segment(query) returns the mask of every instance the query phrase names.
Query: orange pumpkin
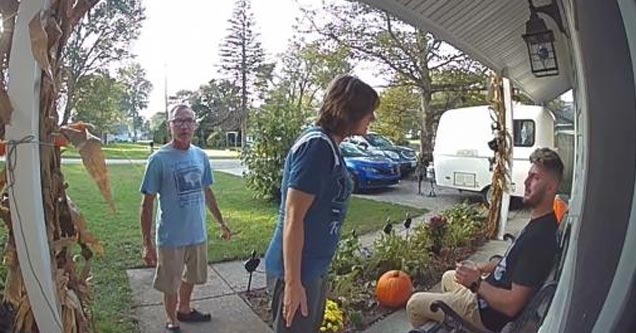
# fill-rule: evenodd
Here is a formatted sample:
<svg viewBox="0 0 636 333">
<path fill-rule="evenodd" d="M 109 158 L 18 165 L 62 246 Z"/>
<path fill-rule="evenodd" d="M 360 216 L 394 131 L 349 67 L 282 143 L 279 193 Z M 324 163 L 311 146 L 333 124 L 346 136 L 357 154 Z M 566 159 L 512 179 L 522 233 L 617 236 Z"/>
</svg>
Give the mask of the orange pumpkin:
<svg viewBox="0 0 636 333">
<path fill-rule="evenodd" d="M 402 271 L 396 270 L 392 270 L 383 274 L 377 282 L 376 291 L 376 298 L 381 305 L 394 308 L 404 306 L 410 297 L 413 291 L 412 281 L 408 274 Z"/>
</svg>

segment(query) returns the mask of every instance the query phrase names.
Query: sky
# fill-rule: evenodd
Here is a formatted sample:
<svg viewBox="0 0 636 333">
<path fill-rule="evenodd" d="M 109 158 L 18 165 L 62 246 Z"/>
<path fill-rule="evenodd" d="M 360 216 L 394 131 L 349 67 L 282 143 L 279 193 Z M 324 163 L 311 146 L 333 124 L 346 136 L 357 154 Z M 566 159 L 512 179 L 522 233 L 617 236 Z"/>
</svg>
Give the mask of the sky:
<svg viewBox="0 0 636 333">
<path fill-rule="evenodd" d="M 141 113 L 147 117 L 157 112 L 165 110 L 164 95 L 164 82 L 167 81 L 167 91 L 169 96 L 182 89 L 194 90 L 211 79 L 219 76 L 219 47 L 227 35 L 228 20 L 231 16 L 234 0 L 181 0 L 177 2 L 162 0 L 144 0 L 147 18 L 144 23 L 139 39 L 132 46 L 132 52 L 137 55 L 136 59 L 147 72 L 147 77 L 154 87 L 150 95 L 148 108 Z M 320 0 L 252 0 L 252 9 L 263 47 L 270 61 L 274 59 L 276 55 L 285 51 L 289 39 L 293 33 L 292 25 L 301 13 L 298 4 L 314 6 L 320 5 Z"/>
<path fill-rule="evenodd" d="M 147 72 L 147 78 L 153 83 L 153 89 L 150 95 L 148 109 L 141 111 L 142 115 L 148 118 L 154 113 L 165 111 L 164 92 L 170 96 L 183 89 L 194 90 L 211 79 L 219 77 L 219 47 L 228 33 L 229 21 L 235 0 L 181 0 L 177 2 L 162 0 L 142 0 L 146 10 L 146 18 L 139 39 L 132 44 L 132 52 L 136 55 L 136 59 Z M 322 0 L 252 0 L 252 8 L 256 23 L 256 29 L 260 34 L 260 39 L 269 61 L 274 61 L 277 54 L 284 52 L 293 33 L 293 25 L 301 14 L 300 6 L 316 8 L 321 5 Z M 374 76 L 371 68 L 362 67 L 355 70 L 355 74 L 374 87 L 385 83 L 379 78 Z M 567 94 L 565 99 L 572 100 L 571 94 Z"/>
</svg>

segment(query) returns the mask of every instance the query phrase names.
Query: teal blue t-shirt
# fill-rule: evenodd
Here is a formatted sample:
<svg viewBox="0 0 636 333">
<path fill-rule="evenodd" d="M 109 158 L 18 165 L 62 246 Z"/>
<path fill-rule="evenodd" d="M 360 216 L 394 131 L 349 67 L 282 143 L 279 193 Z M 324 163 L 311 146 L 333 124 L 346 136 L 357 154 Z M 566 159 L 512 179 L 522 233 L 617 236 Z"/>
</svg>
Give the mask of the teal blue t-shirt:
<svg viewBox="0 0 636 333">
<path fill-rule="evenodd" d="M 204 189 L 213 184 L 213 176 L 209 160 L 206 153 L 199 148 L 191 145 L 188 150 L 179 150 L 169 144 L 164 146 L 150 156 L 140 191 L 144 194 L 153 195 L 158 194 L 159 200 L 159 205 L 156 217 L 156 243 L 158 247 L 176 247 L 201 244 L 207 240 L 206 225 L 206 210 Z"/>
<path fill-rule="evenodd" d="M 290 150 L 285 163 L 281 188 L 282 200 L 279 210 L 279 219 L 265 257 L 267 275 L 284 279 L 283 247 L 283 230 L 285 222 L 285 205 L 287 190 L 291 188 L 315 195 L 314 199 L 305 216 L 304 223 L 304 243 L 301 262 L 301 278 L 303 282 L 308 282 L 326 273 L 335 253 L 340 237 L 340 232 L 347 210 L 348 200 L 352 190 L 352 184 L 339 148 L 323 129 L 318 126 L 303 133 Z"/>
</svg>

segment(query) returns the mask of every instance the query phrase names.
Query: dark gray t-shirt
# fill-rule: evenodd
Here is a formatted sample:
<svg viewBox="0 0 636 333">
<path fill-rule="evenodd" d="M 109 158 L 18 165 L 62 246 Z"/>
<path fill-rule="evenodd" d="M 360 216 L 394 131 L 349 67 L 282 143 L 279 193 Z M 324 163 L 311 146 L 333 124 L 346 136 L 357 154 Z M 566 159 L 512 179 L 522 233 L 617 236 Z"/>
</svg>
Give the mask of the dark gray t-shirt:
<svg viewBox="0 0 636 333">
<path fill-rule="evenodd" d="M 524 286 L 539 289 L 545 282 L 553 266 L 558 247 L 556 233 L 558 227 L 556 215 L 552 212 L 541 217 L 531 220 L 519 235 L 495 269 L 486 280 L 491 286 L 510 290 L 513 283 Z M 514 319 L 490 307 L 484 299 L 479 298 L 480 316 L 485 327 L 494 331 L 500 331 L 506 323 Z"/>
</svg>

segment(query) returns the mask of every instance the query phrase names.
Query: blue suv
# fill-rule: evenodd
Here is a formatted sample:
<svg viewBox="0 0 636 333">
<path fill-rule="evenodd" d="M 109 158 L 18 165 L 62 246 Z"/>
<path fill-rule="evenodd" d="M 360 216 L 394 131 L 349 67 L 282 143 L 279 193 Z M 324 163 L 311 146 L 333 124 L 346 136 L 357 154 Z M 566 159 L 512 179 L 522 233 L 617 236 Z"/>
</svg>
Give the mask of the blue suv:
<svg viewBox="0 0 636 333">
<path fill-rule="evenodd" d="M 388 158 L 383 156 L 378 156 L 370 154 L 362 150 L 352 143 L 342 142 L 340 146 L 347 168 L 351 174 L 354 184 L 354 192 L 358 192 L 375 188 L 381 188 L 397 184 L 399 183 L 400 175 L 399 165 L 395 163 Z"/>
</svg>

